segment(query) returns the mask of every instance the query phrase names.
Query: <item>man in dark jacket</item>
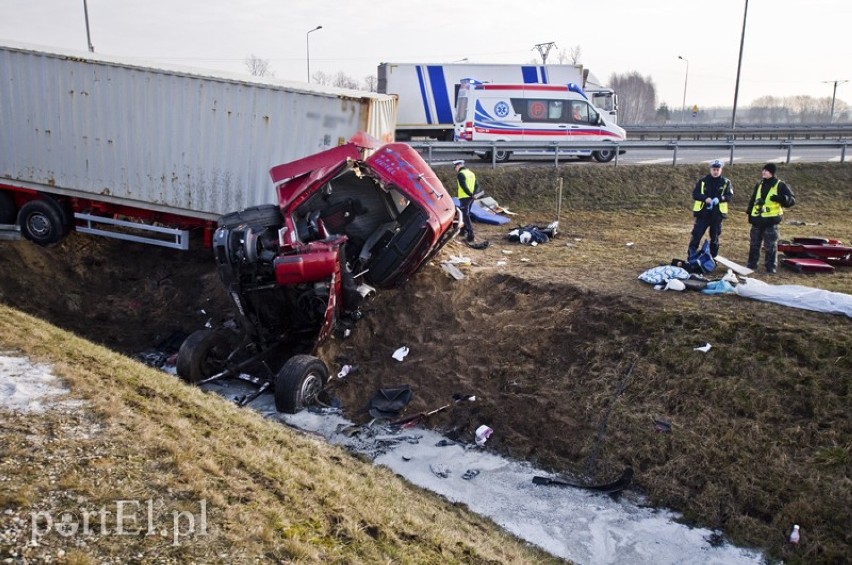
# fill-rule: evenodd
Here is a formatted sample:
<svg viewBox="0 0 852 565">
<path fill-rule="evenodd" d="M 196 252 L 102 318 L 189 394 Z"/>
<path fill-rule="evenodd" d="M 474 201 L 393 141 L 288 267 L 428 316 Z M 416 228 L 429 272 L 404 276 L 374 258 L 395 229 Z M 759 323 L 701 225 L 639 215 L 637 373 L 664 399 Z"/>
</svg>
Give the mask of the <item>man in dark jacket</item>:
<svg viewBox="0 0 852 565">
<path fill-rule="evenodd" d="M 747 266 L 752 269 L 756 268 L 759 261 L 761 243 L 765 249 L 765 267 L 767 273 L 775 273 L 777 268 L 777 244 L 779 236 L 778 225 L 782 222 L 784 206 L 788 208 L 795 204 L 794 196 L 788 186 L 782 181 L 775 177 L 776 167 L 775 163 L 767 163 L 762 170 L 762 179 L 755 187 L 746 210 L 751 225 L 749 253 Z"/>
<path fill-rule="evenodd" d="M 695 221 L 688 247 L 688 259 L 691 259 L 697 255 L 700 242 L 708 228 L 710 236 L 710 252 L 713 257 L 718 256 L 722 222 L 727 216 L 729 203 L 733 195 L 733 187 L 730 180 L 721 175 L 723 166 L 721 160 L 715 160 L 710 163 L 710 173 L 697 181 L 693 191 L 693 213 Z"/>
</svg>

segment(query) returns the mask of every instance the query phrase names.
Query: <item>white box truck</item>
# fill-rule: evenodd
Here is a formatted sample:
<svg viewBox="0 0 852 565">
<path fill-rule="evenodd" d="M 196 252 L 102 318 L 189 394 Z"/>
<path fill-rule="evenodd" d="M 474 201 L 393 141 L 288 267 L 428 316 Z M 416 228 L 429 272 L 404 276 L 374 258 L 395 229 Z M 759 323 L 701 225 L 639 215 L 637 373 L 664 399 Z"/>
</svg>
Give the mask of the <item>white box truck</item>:
<svg viewBox="0 0 852 565">
<path fill-rule="evenodd" d="M 54 244 L 71 230 L 185 249 L 188 245 L 188 229 L 204 229 L 209 244 L 218 217 L 229 212 L 279 201 L 267 172 L 275 164 L 292 161 L 342 144 L 361 130 L 385 143 L 393 140 L 397 106 L 394 96 L 128 60 L 104 55 L 0 42 L 0 224 L 16 224 L 24 237 L 42 245 Z"/>
<path fill-rule="evenodd" d="M 581 65 L 559 64 L 552 65 L 482 64 L 464 63 L 433 64 L 381 63 L 378 67 L 378 92 L 399 95 L 399 110 L 396 129 L 396 140 L 408 141 L 414 138 L 432 138 L 450 142 L 453 138 L 453 115 L 462 78 L 474 78 L 483 82 L 497 83 L 566 85 L 570 83 L 578 84 L 584 89 L 593 105 L 608 116 L 610 123 L 617 123 L 617 98 L 614 91 L 601 85 L 597 78 Z"/>
</svg>

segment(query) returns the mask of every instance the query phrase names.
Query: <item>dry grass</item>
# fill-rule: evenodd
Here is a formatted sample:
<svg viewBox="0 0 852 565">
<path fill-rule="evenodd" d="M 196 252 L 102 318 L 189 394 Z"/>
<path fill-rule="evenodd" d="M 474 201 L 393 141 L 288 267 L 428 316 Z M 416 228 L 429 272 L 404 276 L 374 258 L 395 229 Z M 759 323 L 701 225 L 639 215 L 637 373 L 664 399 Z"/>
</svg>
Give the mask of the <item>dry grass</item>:
<svg viewBox="0 0 852 565">
<path fill-rule="evenodd" d="M 0 539 L 0 554 L 36 561 L 61 555 L 68 563 L 123 562 L 235 562 L 264 561 L 361 563 L 542 562 L 552 559 L 501 531 L 495 525 L 406 484 L 384 469 L 373 467 L 318 439 L 306 436 L 180 383 L 177 379 L 148 368 L 7 307 L 0 307 L 0 342 L 4 349 L 13 349 L 33 359 L 54 365 L 54 372 L 69 385 L 73 396 L 86 400 L 86 409 L 50 411 L 40 415 L 3 411 L 0 432 L 0 476 L 4 477 L 0 506 L 5 512 L 0 518 L 5 537 Z M 116 515 L 108 515 L 105 524 L 111 535 L 100 535 L 100 521 L 90 536 L 61 537 L 54 532 L 41 538 L 39 547 L 28 547 L 32 512 L 48 512 L 53 516 L 107 508 L 115 511 L 118 500 L 142 501 L 139 519 L 142 535 L 115 536 Z M 201 501 L 206 501 L 207 535 L 188 536 L 175 545 L 171 521 L 173 511 L 187 511 L 200 519 Z M 155 516 L 168 518 L 155 536 L 145 537 L 145 504 L 152 499 Z"/>
</svg>

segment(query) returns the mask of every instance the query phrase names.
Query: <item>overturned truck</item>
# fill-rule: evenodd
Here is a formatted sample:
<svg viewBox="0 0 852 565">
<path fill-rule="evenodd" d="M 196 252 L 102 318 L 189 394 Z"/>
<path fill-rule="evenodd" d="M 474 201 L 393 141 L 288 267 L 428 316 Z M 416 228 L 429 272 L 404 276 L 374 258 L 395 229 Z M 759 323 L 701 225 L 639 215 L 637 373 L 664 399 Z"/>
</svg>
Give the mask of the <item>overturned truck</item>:
<svg viewBox="0 0 852 565">
<path fill-rule="evenodd" d="M 213 237 L 214 254 L 219 275 L 235 305 L 236 327 L 197 330 L 179 348 L 177 369 L 179 376 L 190 383 L 201 384 L 228 377 L 246 377 L 259 385 L 255 393 L 240 400 L 244 405 L 272 387 L 278 411 L 293 413 L 314 402 L 328 380 L 328 367 L 316 355 L 317 348 L 335 330 L 346 333 L 361 316 L 360 304 L 375 289 L 402 285 L 459 230 L 459 216 L 449 194 L 421 156 L 405 144 L 390 143 L 379 148 L 364 136 L 357 136 L 347 144 L 271 169 L 270 174 L 277 190 L 278 203 L 254 207 L 222 216 Z M 368 158 L 361 156 L 367 149 L 377 149 Z"/>
</svg>

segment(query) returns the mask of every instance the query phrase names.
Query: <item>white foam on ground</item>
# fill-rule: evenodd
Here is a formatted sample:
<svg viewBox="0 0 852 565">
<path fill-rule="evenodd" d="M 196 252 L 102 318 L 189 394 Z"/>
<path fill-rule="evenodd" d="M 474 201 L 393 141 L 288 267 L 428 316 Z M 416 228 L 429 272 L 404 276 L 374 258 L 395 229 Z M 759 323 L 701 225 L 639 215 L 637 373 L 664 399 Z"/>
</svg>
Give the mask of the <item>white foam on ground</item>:
<svg viewBox="0 0 852 565">
<path fill-rule="evenodd" d="M 270 418 L 281 420 L 292 426 L 324 436 L 328 441 L 371 456 L 376 464 L 385 466 L 411 483 L 432 491 L 451 501 L 466 504 L 473 512 L 488 517 L 508 531 L 556 556 L 581 564 L 628 564 L 637 565 L 692 564 L 696 563 L 726 565 L 764 563 L 761 552 L 728 545 L 713 546 L 707 541 L 714 532 L 706 529 L 691 528 L 677 522 L 678 515 L 672 511 L 642 507 L 623 498 L 617 501 L 608 496 L 578 489 L 536 485 L 531 482 L 534 475 L 550 475 L 524 463 L 509 460 L 489 452 L 486 445 L 478 449 L 473 443 L 437 446 L 444 437 L 433 431 L 422 429 L 403 430 L 396 436 L 383 430 L 370 437 L 368 431 L 350 438 L 337 430 L 352 424 L 340 415 L 303 411 L 294 415 L 277 413 L 272 394 L 264 394 L 249 405 Z M 229 398 L 253 390 L 244 383 L 220 383 L 209 388 Z M 462 478 L 467 470 L 478 470 L 479 474 L 469 480 Z M 438 477 L 433 470 L 449 470 L 447 478 Z"/>
<path fill-rule="evenodd" d="M 81 406 L 83 402 L 62 398 L 69 392 L 52 372 L 51 367 L 47 365 L 34 363 L 23 357 L 9 356 L 9 352 L 0 352 L 0 407 L 20 412 L 42 412 L 59 407 L 72 408 Z"/>
</svg>

